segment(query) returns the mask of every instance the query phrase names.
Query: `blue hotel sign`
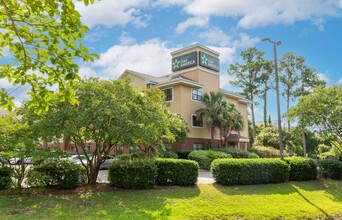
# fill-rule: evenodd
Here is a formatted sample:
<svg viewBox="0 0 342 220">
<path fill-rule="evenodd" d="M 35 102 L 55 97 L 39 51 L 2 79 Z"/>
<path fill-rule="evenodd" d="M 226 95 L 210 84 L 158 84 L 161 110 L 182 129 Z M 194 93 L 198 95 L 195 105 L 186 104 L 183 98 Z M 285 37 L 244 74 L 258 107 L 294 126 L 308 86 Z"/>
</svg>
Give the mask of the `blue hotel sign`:
<svg viewBox="0 0 342 220">
<path fill-rule="evenodd" d="M 220 66 L 219 59 L 203 52 L 199 52 L 200 57 L 199 58 L 199 65 L 206 68 L 216 71 L 220 71 Z"/>
<path fill-rule="evenodd" d="M 184 69 L 198 65 L 197 64 L 197 52 L 195 51 L 184 55 L 179 56 L 172 59 L 172 69 L 173 73 L 175 71 Z"/>
</svg>

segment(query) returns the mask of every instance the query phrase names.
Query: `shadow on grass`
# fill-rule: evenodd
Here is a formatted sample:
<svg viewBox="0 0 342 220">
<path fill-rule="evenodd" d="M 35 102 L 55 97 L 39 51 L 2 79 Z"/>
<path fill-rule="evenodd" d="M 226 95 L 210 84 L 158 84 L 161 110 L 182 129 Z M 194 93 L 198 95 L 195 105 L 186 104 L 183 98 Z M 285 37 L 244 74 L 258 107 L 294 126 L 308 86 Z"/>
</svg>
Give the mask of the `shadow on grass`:
<svg viewBox="0 0 342 220">
<path fill-rule="evenodd" d="M 190 199 L 199 196 L 200 192 L 199 187 L 164 187 L 150 190 L 116 190 L 103 192 L 91 191 L 87 191 L 77 194 L 49 194 L 9 196 L 2 197 L 2 211 L 0 211 L 0 218 L 25 218 L 36 219 L 49 217 L 49 219 L 165 219 L 171 215 L 172 207 L 172 200 L 176 199 Z"/>
<path fill-rule="evenodd" d="M 332 218 L 326 211 L 321 208 L 316 204 L 309 200 L 300 190 L 307 191 L 324 191 L 332 196 L 332 199 L 338 202 L 342 202 L 342 181 L 330 180 L 315 180 L 311 181 L 295 182 L 291 182 L 276 184 L 265 184 L 255 185 L 233 186 L 224 186 L 215 184 L 216 189 L 225 194 L 230 196 L 237 195 L 270 195 L 279 194 L 284 195 L 296 193 L 306 202 L 312 206 L 325 216 L 324 217 L 328 219 Z"/>
</svg>

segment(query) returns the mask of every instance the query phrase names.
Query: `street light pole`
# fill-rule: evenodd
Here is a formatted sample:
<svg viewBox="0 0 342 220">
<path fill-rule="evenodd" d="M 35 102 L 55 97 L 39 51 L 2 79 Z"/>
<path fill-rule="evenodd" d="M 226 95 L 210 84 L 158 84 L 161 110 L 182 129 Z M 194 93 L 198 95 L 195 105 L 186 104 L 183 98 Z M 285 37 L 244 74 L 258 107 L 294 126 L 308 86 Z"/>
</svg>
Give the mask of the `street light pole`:
<svg viewBox="0 0 342 220">
<path fill-rule="evenodd" d="M 282 160 L 284 159 L 283 152 L 283 146 L 282 133 L 281 118 L 280 105 L 279 86 L 278 66 L 277 61 L 277 55 L 276 46 L 281 45 L 281 41 L 276 42 L 272 41 L 271 40 L 270 38 L 266 38 L 261 41 L 267 41 L 273 44 L 274 50 L 274 57 L 275 71 L 276 89 L 277 106 L 278 122 L 278 131 L 279 137 L 278 135 L 279 140 L 280 158 Z"/>
</svg>

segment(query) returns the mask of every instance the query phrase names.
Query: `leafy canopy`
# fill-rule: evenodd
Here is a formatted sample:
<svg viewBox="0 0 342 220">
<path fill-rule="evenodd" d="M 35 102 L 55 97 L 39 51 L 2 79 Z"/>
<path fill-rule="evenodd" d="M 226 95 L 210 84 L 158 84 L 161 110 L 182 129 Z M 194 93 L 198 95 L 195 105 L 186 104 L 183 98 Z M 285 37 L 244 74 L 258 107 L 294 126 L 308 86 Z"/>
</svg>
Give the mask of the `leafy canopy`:
<svg viewBox="0 0 342 220">
<path fill-rule="evenodd" d="M 17 88 L 24 85 L 28 85 L 31 89 L 28 93 L 30 97 L 29 106 L 35 108 L 36 113 L 40 113 L 50 107 L 53 103 L 54 99 L 76 103 L 75 94 L 73 88 L 79 79 L 77 62 L 82 61 L 86 62 L 95 60 L 96 54 L 89 54 L 88 49 L 80 42 L 88 28 L 81 23 L 79 12 L 75 10 L 74 2 L 70 0 L 42 0 L 38 1 L 24 0 L 0 0 L 0 57 L 4 58 L 0 64 L 0 79 L 6 78 L 11 84 Z M 14 102 L 13 91 L 8 91 L 1 87 L 0 96 L 0 107 L 6 108 L 10 111 L 15 107 Z M 11 54 L 8 56 L 4 56 L 7 49 Z M 85 5 L 89 4 L 89 0 L 84 0 Z M 55 93 L 53 88 L 57 88 L 57 93 Z M 90 0 L 91 4 L 95 0 Z"/>
</svg>

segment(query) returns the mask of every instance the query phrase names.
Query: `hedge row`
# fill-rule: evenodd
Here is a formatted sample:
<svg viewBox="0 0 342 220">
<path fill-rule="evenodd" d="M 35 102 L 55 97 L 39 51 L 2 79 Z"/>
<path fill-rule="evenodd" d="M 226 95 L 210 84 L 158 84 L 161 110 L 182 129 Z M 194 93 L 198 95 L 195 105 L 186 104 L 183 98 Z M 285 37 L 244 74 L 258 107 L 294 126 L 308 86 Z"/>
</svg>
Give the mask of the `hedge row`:
<svg viewBox="0 0 342 220">
<path fill-rule="evenodd" d="M 255 146 L 250 150 L 255 153 L 261 158 L 279 158 L 280 156 L 280 152 L 279 150 L 272 147 L 260 146 Z"/>
<path fill-rule="evenodd" d="M 317 167 L 314 160 L 309 158 L 297 157 L 288 157 L 290 158 L 285 158 L 284 161 L 288 163 L 290 166 L 290 175 L 289 180 L 292 181 L 302 181 L 313 180 L 317 178 Z"/>
<path fill-rule="evenodd" d="M 175 152 L 177 153 L 179 159 L 188 159 L 188 155 L 193 151 L 191 150 L 180 150 Z"/>
<path fill-rule="evenodd" d="M 321 176 L 326 177 L 324 178 L 338 179 L 342 179 L 342 162 L 338 160 L 334 159 L 326 159 L 322 160 L 318 160 L 318 163 L 320 171 Z"/>
<path fill-rule="evenodd" d="M 0 190 L 1 190 L 5 189 L 9 187 L 11 182 L 11 178 L 13 170 L 10 168 L 9 167 L 1 166 L 0 169 Z"/>
<path fill-rule="evenodd" d="M 199 167 L 198 162 L 181 159 L 156 159 L 157 171 L 156 185 L 173 185 L 188 186 L 195 185 L 197 181 L 198 175 L 198 171 Z"/>
<path fill-rule="evenodd" d="M 232 156 L 231 155 L 224 152 L 219 151 L 203 150 L 199 150 L 197 151 L 192 151 L 188 156 L 189 159 L 198 162 L 199 165 L 201 169 L 205 169 L 209 170 L 210 168 L 210 166 L 213 160 L 220 158 L 232 158 Z"/>
<path fill-rule="evenodd" d="M 217 183 L 224 185 L 247 185 L 251 184 L 272 183 L 279 183 L 288 181 L 290 173 L 290 166 L 285 162 L 278 159 L 218 159 L 213 161 L 211 169 L 213 176 Z"/>
<path fill-rule="evenodd" d="M 35 166 L 28 171 L 27 179 L 28 185 L 36 187 L 55 186 L 65 189 L 74 188 L 85 183 L 86 183 L 87 177 L 85 168 L 82 166 L 68 161 L 62 160 L 54 160 L 56 161 L 51 161 L 43 163 L 37 166 Z"/>
<path fill-rule="evenodd" d="M 188 186 L 196 184 L 198 175 L 198 166 L 197 162 L 180 159 L 162 159 L 161 158 L 154 160 L 150 159 L 146 160 L 135 159 L 131 160 L 121 160 L 115 161 L 109 166 L 108 175 L 108 179 L 111 185 L 120 188 L 143 189 L 153 188 L 155 184 L 160 185 L 175 185 Z"/>
<path fill-rule="evenodd" d="M 256 153 L 242 150 L 237 149 L 233 148 L 228 148 L 220 150 L 221 151 L 231 155 L 234 158 L 259 158 L 259 157 Z"/>
</svg>

